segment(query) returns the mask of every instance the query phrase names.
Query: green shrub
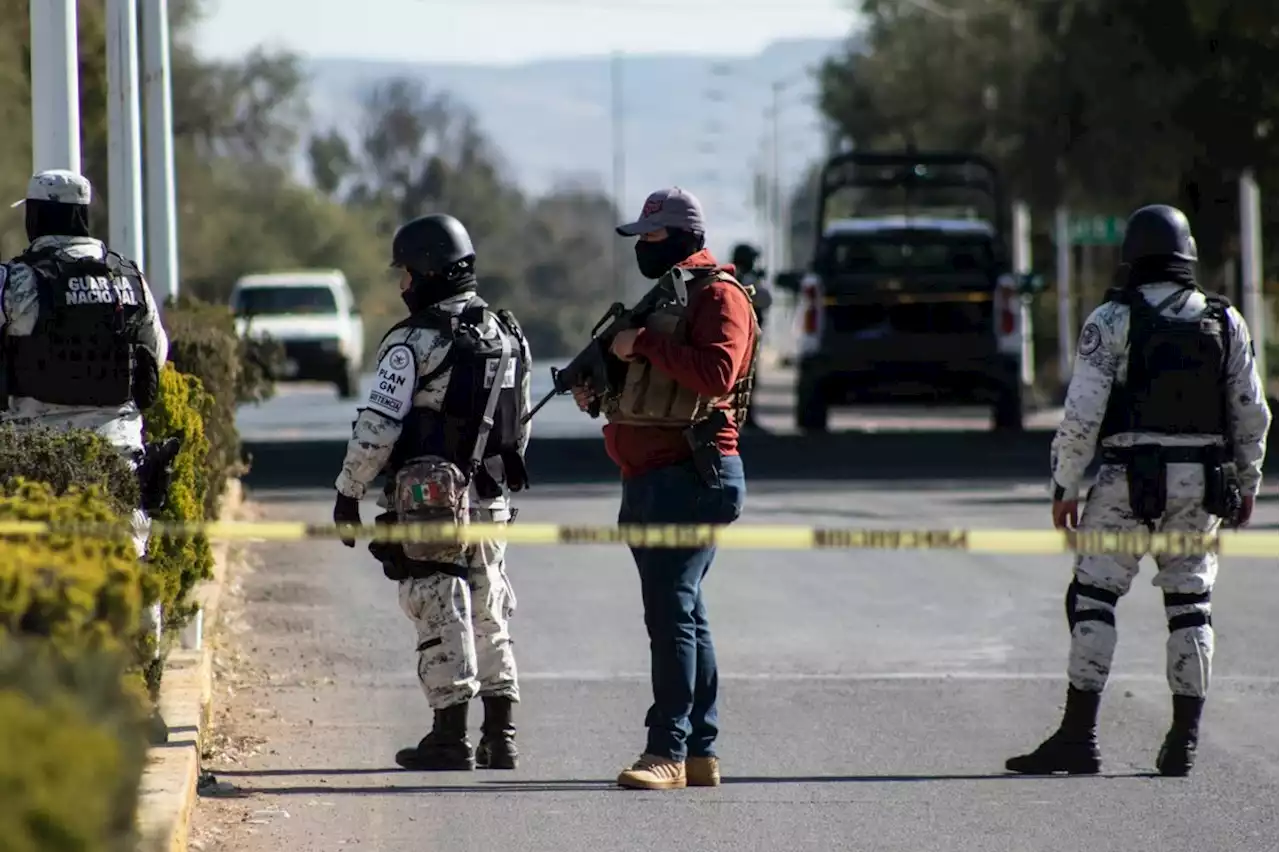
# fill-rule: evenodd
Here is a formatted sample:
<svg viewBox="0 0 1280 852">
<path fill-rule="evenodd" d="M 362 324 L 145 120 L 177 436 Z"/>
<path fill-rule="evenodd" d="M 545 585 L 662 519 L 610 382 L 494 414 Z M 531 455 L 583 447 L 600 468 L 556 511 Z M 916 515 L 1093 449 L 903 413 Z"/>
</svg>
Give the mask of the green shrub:
<svg viewBox="0 0 1280 852">
<path fill-rule="evenodd" d="M 203 413 L 209 447 L 207 463 L 210 481 L 218 484 L 205 497 L 205 518 L 216 519 L 223 481 L 244 474 L 239 436 L 235 426 L 236 409 L 239 404 L 262 401 L 272 396 L 275 387 L 270 377 L 283 359 L 283 348 L 276 341 L 241 339 L 236 333 L 234 317 L 229 308 L 181 296 L 176 303 L 171 301 L 165 308 L 164 321 L 170 340 L 170 360 L 179 371 L 199 378 L 211 400 Z"/>
<path fill-rule="evenodd" d="M 154 515 L 155 521 L 186 522 L 200 521 L 206 517 L 206 497 L 210 491 L 220 491 L 223 480 L 208 464 L 210 445 L 203 429 L 208 417 L 213 417 L 211 400 L 198 377 L 181 373 L 171 364 L 166 364 L 160 375 L 160 388 L 156 402 L 145 414 L 147 440 L 157 442 L 176 435 L 183 442 L 175 461 L 165 507 Z M 181 537 L 153 534 L 149 542 L 147 560 L 160 587 L 160 600 L 164 608 L 166 630 L 180 630 L 195 609 L 187 599 L 189 594 L 199 582 L 212 576 L 213 556 L 208 540 L 203 534 Z"/>
<path fill-rule="evenodd" d="M 128 649 L 140 662 L 150 655 L 149 638 L 141 629 L 140 614 L 144 598 L 153 599 L 158 587 L 142 571 L 127 526 L 114 536 L 74 537 L 64 533 L 23 539 L 9 537 L 0 541 L 0 636 L 40 637 L 69 652 L 78 649 Z M 81 522 L 112 524 L 124 522 L 98 487 L 59 495 L 46 483 L 13 480 L 0 485 L 0 521 L 40 521 L 58 524 Z"/>
<path fill-rule="evenodd" d="M 8 852 L 134 852 L 137 844 L 135 817 L 146 752 L 145 728 L 146 700 L 136 679 L 122 677 L 126 660 L 115 654 L 91 653 L 67 657 L 44 642 L 0 638 L 0 785 L 0 845 Z"/>
<path fill-rule="evenodd" d="M 20 478 L 48 483 L 56 495 L 64 494 L 74 487 L 100 486 L 118 514 L 126 514 L 139 504 L 138 479 L 118 450 L 94 431 L 81 429 L 57 431 L 46 428 L 16 429 L 11 425 L 0 425 L 0 483 Z"/>
</svg>

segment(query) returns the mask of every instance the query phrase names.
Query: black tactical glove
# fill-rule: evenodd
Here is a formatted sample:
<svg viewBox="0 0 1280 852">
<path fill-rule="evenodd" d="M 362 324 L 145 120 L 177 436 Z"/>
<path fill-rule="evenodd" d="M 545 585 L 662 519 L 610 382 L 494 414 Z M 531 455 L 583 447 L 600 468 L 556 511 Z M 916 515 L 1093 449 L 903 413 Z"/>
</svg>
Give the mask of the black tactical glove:
<svg viewBox="0 0 1280 852">
<path fill-rule="evenodd" d="M 359 510 L 359 501 L 339 492 L 336 497 L 333 515 L 334 523 L 338 525 L 350 524 L 361 525 L 361 520 Z M 343 537 L 341 540 L 347 547 L 354 548 L 355 544 L 354 538 Z"/>
</svg>

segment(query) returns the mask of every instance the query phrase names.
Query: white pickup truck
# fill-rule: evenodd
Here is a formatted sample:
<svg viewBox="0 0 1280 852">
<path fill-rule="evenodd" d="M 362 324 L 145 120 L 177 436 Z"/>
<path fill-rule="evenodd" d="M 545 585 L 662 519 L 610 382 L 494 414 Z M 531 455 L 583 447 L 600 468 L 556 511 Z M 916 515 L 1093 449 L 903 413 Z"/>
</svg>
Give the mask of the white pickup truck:
<svg viewBox="0 0 1280 852">
<path fill-rule="evenodd" d="M 236 317 L 236 329 L 239 336 L 268 336 L 283 344 L 285 360 L 282 374 L 272 377 L 279 381 L 321 381 L 334 383 L 342 399 L 354 398 L 358 390 L 364 347 L 364 328 L 350 286 L 341 271 L 335 269 L 263 273 L 244 276 L 232 288 L 230 303 Z"/>
</svg>

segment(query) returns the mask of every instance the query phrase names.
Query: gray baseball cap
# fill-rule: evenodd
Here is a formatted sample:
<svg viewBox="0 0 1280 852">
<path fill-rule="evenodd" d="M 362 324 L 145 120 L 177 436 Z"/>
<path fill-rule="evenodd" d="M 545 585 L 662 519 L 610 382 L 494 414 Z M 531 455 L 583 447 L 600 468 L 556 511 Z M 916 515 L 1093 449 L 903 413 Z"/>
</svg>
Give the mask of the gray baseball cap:
<svg viewBox="0 0 1280 852">
<path fill-rule="evenodd" d="M 72 205 L 90 205 L 92 194 L 90 182 L 83 176 L 70 170 L 55 169 L 42 171 L 33 175 L 29 183 L 27 193 L 25 198 L 12 204 L 15 208 L 24 204 L 26 200 L 43 200 Z"/>
<path fill-rule="evenodd" d="M 693 194 L 678 187 L 656 190 L 648 196 L 637 221 L 616 227 L 617 233 L 622 236 L 636 236 L 653 232 L 665 227 L 678 228 L 703 234 L 705 230 L 704 218 L 701 204 Z"/>
</svg>

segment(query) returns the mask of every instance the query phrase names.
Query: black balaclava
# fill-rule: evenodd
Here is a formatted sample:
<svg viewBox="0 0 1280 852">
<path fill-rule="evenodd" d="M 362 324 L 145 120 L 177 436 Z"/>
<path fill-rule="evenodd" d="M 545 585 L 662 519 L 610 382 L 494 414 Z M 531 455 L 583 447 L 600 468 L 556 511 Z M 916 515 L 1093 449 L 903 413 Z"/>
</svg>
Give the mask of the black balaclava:
<svg viewBox="0 0 1280 852">
<path fill-rule="evenodd" d="M 669 227 L 667 239 L 656 242 L 640 240 L 634 245 L 639 272 L 646 278 L 654 280 L 658 279 L 676 265 L 702 249 L 705 244 L 705 236 L 699 233 Z"/>
<path fill-rule="evenodd" d="M 477 282 L 474 270 L 474 259 L 470 258 L 454 265 L 443 274 L 423 274 L 415 270 L 410 270 L 411 286 L 400 295 L 411 313 L 416 313 L 447 299 L 476 289 Z"/>
<path fill-rule="evenodd" d="M 1138 259 L 1123 269 L 1124 275 L 1123 281 L 1127 286 L 1135 288 L 1146 284 L 1163 283 L 1167 282 L 1187 287 L 1197 287 L 1194 262 L 1171 256 L 1153 256 Z"/>
<path fill-rule="evenodd" d="M 68 204 L 38 199 L 29 199 L 24 202 L 25 210 L 25 224 L 29 242 L 33 242 L 41 237 L 51 236 L 90 237 L 90 222 L 89 207 L 85 205 Z"/>
</svg>

